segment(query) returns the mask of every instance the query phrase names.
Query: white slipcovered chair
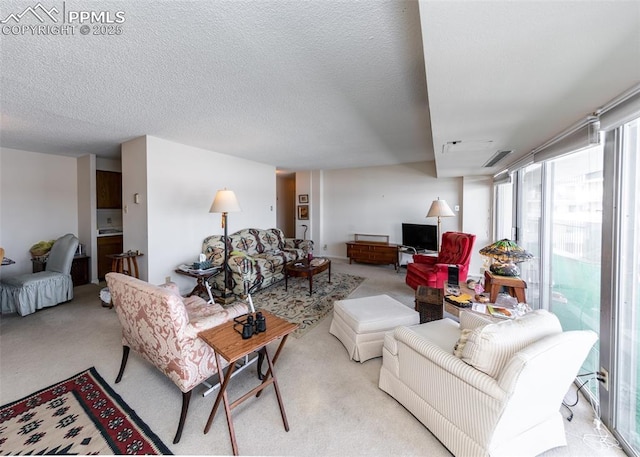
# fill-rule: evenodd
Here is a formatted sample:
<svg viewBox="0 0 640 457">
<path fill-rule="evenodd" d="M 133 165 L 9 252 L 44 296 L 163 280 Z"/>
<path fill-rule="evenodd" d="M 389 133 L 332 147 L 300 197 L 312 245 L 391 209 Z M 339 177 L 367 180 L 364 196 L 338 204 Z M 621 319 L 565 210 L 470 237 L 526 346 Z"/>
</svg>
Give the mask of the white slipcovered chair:
<svg viewBox="0 0 640 457">
<path fill-rule="evenodd" d="M 563 399 L 597 337 L 593 331 L 563 331 L 556 316 L 544 310 L 538 310 L 515 320 L 492 322 L 474 312 L 461 312 L 460 324 L 450 319 L 443 319 L 411 327 L 399 327 L 385 336 L 379 387 L 397 400 L 421 422 L 456 456 L 509 456 L 536 455 L 554 447 L 567 445 L 560 407 Z"/>
<path fill-rule="evenodd" d="M 2 308 L 2 313 L 16 312 L 23 316 L 33 313 L 37 310 L 59 304 L 73 299 L 73 284 L 70 272 L 73 260 L 79 241 L 73 234 L 66 234 L 55 241 L 48 256 L 45 270 L 40 272 L 17 275 L 3 280 L 0 284 L 0 301 Z"/>
</svg>

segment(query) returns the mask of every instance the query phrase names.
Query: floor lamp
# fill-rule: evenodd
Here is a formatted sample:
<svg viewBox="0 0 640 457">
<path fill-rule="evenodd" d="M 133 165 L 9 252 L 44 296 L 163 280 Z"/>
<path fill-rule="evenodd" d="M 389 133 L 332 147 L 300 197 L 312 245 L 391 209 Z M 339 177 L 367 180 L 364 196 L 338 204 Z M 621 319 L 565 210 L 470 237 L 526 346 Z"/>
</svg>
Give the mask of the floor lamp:
<svg viewBox="0 0 640 457">
<path fill-rule="evenodd" d="M 222 227 L 224 230 L 224 259 L 223 263 L 224 275 L 224 283 L 221 300 L 225 304 L 233 300 L 233 295 L 228 288 L 228 268 L 227 264 L 228 254 L 227 216 L 229 212 L 240 212 L 241 210 L 234 192 L 225 188 L 225 189 L 217 191 L 209 212 L 212 213 L 222 213 Z M 229 296 L 232 299 L 228 300 Z"/>
<path fill-rule="evenodd" d="M 441 234 L 441 217 L 452 217 L 456 215 L 454 213 L 448 205 L 445 200 L 441 200 L 438 196 L 438 199 L 433 201 L 426 216 L 427 217 L 437 217 L 437 251 L 440 252 Z"/>
</svg>

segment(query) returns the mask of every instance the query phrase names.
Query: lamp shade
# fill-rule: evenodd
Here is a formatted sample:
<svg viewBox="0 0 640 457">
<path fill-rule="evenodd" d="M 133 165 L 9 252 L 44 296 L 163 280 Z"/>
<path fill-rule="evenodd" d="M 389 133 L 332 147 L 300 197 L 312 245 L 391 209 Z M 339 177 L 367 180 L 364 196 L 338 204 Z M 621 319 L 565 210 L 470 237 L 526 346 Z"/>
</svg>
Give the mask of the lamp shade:
<svg viewBox="0 0 640 457">
<path fill-rule="evenodd" d="M 455 216 L 454 212 L 450 208 L 445 200 L 443 200 L 439 199 L 433 201 L 426 216 L 427 217 L 451 217 Z"/>
<path fill-rule="evenodd" d="M 507 239 L 503 239 L 485 247 L 480 250 L 479 253 L 503 262 L 508 261 L 519 263 L 530 259 L 534 256 L 519 246 L 513 241 Z"/>
<path fill-rule="evenodd" d="M 533 258 L 533 255 L 522 248 L 513 241 L 507 239 L 503 239 L 484 247 L 478 252 L 482 255 L 492 258 L 493 262 L 490 267 L 490 271 L 501 276 L 518 276 L 521 272 L 516 264 Z"/>
<path fill-rule="evenodd" d="M 219 213 L 240 212 L 241 210 L 238 202 L 234 192 L 230 190 L 225 189 L 221 190 L 218 190 L 216 194 L 213 202 L 210 209 L 209 213 Z"/>
</svg>

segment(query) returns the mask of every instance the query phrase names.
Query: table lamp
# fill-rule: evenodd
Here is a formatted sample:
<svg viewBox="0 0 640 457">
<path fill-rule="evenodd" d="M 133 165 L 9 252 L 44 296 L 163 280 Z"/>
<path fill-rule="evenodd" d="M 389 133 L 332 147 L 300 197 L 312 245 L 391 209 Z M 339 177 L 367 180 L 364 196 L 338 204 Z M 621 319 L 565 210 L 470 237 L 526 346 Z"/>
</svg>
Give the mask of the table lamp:
<svg viewBox="0 0 640 457">
<path fill-rule="evenodd" d="M 503 239 L 483 248 L 479 252 L 480 254 L 491 258 L 493 261 L 490 267 L 490 271 L 496 275 L 505 276 L 519 276 L 520 270 L 517 264 L 530 259 L 534 256 L 519 246 L 515 242 L 508 239 Z"/>
<path fill-rule="evenodd" d="M 212 213 L 222 213 L 222 227 L 224 230 L 224 259 L 223 263 L 224 275 L 224 283 L 221 300 L 226 303 L 228 298 L 233 295 L 231 290 L 228 287 L 228 265 L 227 267 L 228 249 L 227 220 L 227 216 L 229 212 L 240 212 L 241 210 L 234 192 L 225 188 L 225 189 L 217 191 L 209 212 Z"/>
<path fill-rule="evenodd" d="M 452 217 L 456 215 L 454 213 L 448 205 L 445 200 L 441 200 L 438 196 L 438 199 L 433 201 L 426 216 L 427 217 L 437 217 L 437 251 L 439 252 L 440 248 L 441 232 L 441 217 Z"/>
</svg>

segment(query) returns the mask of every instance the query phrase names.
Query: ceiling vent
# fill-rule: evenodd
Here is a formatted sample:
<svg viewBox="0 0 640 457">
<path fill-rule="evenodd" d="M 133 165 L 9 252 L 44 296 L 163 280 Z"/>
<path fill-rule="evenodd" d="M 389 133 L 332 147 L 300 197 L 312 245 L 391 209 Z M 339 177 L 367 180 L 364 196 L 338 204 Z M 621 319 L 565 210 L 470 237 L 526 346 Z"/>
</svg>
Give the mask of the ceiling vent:
<svg viewBox="0 0 640 457">
<path fill-rule="evenodd" d="M 494 166 L 505 157 L 513 152 L 513 150 L 502 150 L 495 153 L 483 166 L 485 168 L 489 168 Z"/>
</svg>

